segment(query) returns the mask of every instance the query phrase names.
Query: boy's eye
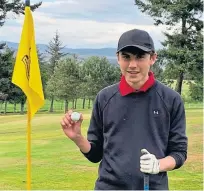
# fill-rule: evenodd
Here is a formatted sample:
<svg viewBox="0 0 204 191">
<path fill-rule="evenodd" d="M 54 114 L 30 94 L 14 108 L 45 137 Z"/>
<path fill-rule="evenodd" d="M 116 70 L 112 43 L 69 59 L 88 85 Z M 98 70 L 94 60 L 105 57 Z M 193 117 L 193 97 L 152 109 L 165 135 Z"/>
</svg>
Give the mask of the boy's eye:
<svg viewBox="0 0 204 191">
<path fill-rule="evenodd" d="M 130 56 L 128 55 L 123 55 L 123 58 L 126 59 L 130 59 Z"/>
<path fill-rule="evenodd" d="M 145 58 L 145 55 L 143 55 L 139 54 L 141 55 L 136 55 L 136 58 L 142 59 L 140 58 Z"/>
</svg>

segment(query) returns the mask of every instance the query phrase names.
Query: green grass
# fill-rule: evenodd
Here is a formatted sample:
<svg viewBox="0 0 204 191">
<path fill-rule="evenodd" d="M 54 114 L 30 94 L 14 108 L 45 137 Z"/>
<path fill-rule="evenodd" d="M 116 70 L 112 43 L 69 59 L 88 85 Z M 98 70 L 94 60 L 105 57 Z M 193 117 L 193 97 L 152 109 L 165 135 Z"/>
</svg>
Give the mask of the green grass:
<svg viewBox="0 0 204 191">
<path fill-rule="evenodd" d="M 187 121 L 187 132 L 189 144 L 188 147 L 188 158 L 184 166 L 182 167 L 178 170 L 169 172 L 169 176 L 170 186 L 171 189 L 180 190 L 203 190 L 203 127 L 203 117 L 202 119 L 203 113 L 201 109 L 195 109 L 193 110 L 188 110 L 186 111 Z"/>
<path fill-rule="evenodd" d="M 90 162 L 82 155 L 77 147 L 68 139 L 66 137 L 60 127 L 60 121 L 64 114 L 37 114 L 32 122 L 32 190 L 89 190 L 93 189 L 95 181 L 97 177 L 98 168 L 98 164 L 94 164 Z M 8 115 L 6 116 L 0 116 L 0 181 L 0 190 L 22 190 L 26 189 L 26 167 L 27 163 L 26 158 L 26 115 Z M 203 181 L 202 168 L 203 170 L 202 157 L 203 153 L 202 140 L 202 109 L 192 109 L 186 111 L 187 117 L 187 134 L 189 138 L 188 159 L 183 167 L 177 170 L 169 172 L 169 182 L 171 190 L 202 190 Z M 84 110 L 84 120 L 82 128 L 82 133 L 86 135 L 90 117 L 90 110 Z"/>
<path fill-rule="evenodd" d="M 82 155 L 73 143 L 64 136 L 59 124 L 60 120 L 63 114 L 51 115 L 40 114 L 35 117 L 32 123 L 32 189 L 78 189 L 82 188 L 86 189 L 91 188 L 96 177 L 96 164 L 89 163 Z M 0 171 L 1 177 L 0 186 L 0 190 L 13 189 L 26 189 L 26 140 L 26 116 L 19 116 L 10 116 L 0 117 Z M 90 116 L 89 114 L 85 114 L 84 118 L 85 118 L 83 125 L 83 133 L 85 134 L 88 124 Z M 90 179 L 92 179 L 92 184 L 91 184 Z M 81 181 L 75 181 L 77 180 L 83 180 Z"/>
</svg>

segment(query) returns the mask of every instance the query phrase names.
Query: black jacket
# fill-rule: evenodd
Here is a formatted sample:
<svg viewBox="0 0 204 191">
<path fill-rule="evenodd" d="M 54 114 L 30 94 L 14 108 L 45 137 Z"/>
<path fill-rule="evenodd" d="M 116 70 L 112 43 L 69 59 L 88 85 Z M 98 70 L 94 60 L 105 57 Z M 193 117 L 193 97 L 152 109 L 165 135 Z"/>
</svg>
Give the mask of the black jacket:
<svg viewBox="0 0 204 191">
<path fill-rule="evenodd" d="M 141 149 L 145 148 L 151 153 L 155 155 L 158 160 L 167 156 L 172 156 L 176 162 L 176 168 L 181 167 L 187 158 L 187 150 L 186 123 L 184 107 L 183 103 L 179 94 L 168 87 L 156 81 L 153 87 L 152 87 L 146 92 L 133 93 L 123 97 L 119 91 L 119 84 L 112 85 L 100 91 L 97 96 L 94 106 L 88 132 L 88 139 L 91 143 L 91 148 L 90 152 L 84 155 L 92 162 L 100 162 L 99 171 L 99 176 L 96 182 L 95 187 L 96 190 L 143 190 L 143 173 L 140 172 L 140 163 Z M 168 180 L 166 171 L 155 175 L 150 175 L 150 190 L 168 190 Z"/>
</svg>

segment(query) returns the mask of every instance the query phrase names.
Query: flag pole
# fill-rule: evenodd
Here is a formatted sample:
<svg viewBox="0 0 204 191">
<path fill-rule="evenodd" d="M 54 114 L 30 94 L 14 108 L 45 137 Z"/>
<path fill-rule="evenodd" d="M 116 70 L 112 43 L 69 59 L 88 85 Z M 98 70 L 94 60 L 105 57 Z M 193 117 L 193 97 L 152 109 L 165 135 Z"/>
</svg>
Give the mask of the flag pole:
<svg viewBox="0 0 204 191">
<path fill-rule="evenodd" d="M 26 6 L 30 6 L 30 0 L 25 0 L 25 4 Z"/>
<path fill-rule="evenodd" d="M 25 13 L 24 22 L 22 29 L 21 37 L 14 67 L 12 78 L 12 83 L 19 87 L 23 91 L 27 98 L 27 132 L 26 136 L 27 140 L 26 139 L 27 144 L 26 146 L 27 154 L 26 152 L 27 157 L 26 180 L 27 186 L 27 190 L 31 191 L 31 132 L 32 132 L 31 125 L 31 121 L 35 114 L 44 104 L 44 96 L 39 65 L 38 60 L 37 50 L 35 40 L 34 28 L 34 24 L 32 14 L 30 7 L 30 0 L 24 0 L 25 9 Z"/>
<path fill-rule="evenodd" d="M 27 100 L 27 190 L 31 190 L 31 121 L 30 108 L 28 98 Z M 25 0 L 25 6 L 30 7 L 30 0 Z"/>
<path fill-rule="evenodd" d="M 30 112 L 30 108 L 28 100 L 27 101 L 27 119 L 28 117 L 27 122 L 27 190 L 31 190 L 31 121 Z"/>
</svg>

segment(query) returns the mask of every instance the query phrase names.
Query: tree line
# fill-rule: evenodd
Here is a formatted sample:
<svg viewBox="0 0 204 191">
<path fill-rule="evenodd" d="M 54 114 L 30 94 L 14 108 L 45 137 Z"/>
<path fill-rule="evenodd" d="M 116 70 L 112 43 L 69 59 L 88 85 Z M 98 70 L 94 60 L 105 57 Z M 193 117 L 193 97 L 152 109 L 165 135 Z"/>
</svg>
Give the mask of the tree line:
<svg viewBox="0 0 204 191">
<path fill-rule="evenodd" d="M 67 111 L 69 102 L 76 102 L 79 98 L 83 99 L 83 108 L 86 100 L 93 101 L 98 91 L 107 86 L 114 83 L 118 82 L 120 79 L 120 68 L 116 65 L 110 64 L 107 58 L 94 56 L 88 58 L 83 60 L 79 59 L 78 56 L 69 54 L 69 55 L 63 53 L 63 49 L 61 41 L 60 41 L 58 32 L 56 32 L 55 36 L 50 42 L 48 46 L 46 51 L 50 56 L 49 60 L 46 61 L 42 53 L 38 49 L 38 55 L 42 81 L 44 94 L 46 99 L 50 99 L 51 103 L 49 111 L 52 112 L 54 111 L 53 105 L 55 100 L 65 100 L 65 111 Z M 23 112 L 25 101 L 26 101 L 25 96 L 22 91 L 11 83 L 11 79 L 15 60 L 14 53 L 12 50 L 7 47 L 0 55 L 1 64 L 0 67 L 0 87 L 1 93 L 0 95 L 5 103 L 5 110 L 7 103 L 11 103 L 15 105 L 21 103 L 21 111 Z"/>
<path fill-rule="evenodd" d="M 203 43 L 203 38 L 202 34 L 203 28 L 203 23 L 200 18 L 203 10 L 203 2 L 199 0 L 192 1 L 188 0 L 169 1 L 163 0 L 146 0 L 148 1 L 135 0 L 136 7 L 154 19 L 156 25 L 163 25 L 168 26 L 171 33 L 165 32 L 165 41 L 162 43 L 164 48 L 157 51 L 158 55 L 158 61 L 153 65 L 152 69 L 157 79 L 170 86 L 175 79 L 176 85 L 175 90 L 182 95 L 182 90 L 183 80 L 188 80 L 189 86 L 190 99 L 196 101 L 202 101 L 203 95 Z M 39 62 L 45 98 L 50 100 L 50 112 L 54 111 L 54 100 L 61 100 L 65 101 L 64 108 L 66 112 L 71 101 L 74 108 L 78 99 L 83 99 L 83 109 L 86 100 L 93 101 L 98 91 L 107 86 L 115 83 L 119 81 L 121 75 L 118 65 L 111 64 L 107 58 L 94 56 L 84 59 L 80 59 L 77 55 L 64 53 L 62 44 L 58 31 L 49 43 L 46 51 L 49 56 L 48 61 L 38 49 Z M 0 46 L 0 101 L 5 104 L 5 113 L 7 108 L 7 103 L 13 103 L 15 112 L 16 104 L 20 104 L 23 113 L 26 98 L 22 91 L 11 83 L 11 79 L 15 60 L 15 52 L 7 47 L 3 43 Z M 5 17 L 0 17 L 0 27 L 3 27 L 7 12 L 11 11 L 17 14 L 23 14 L 23 6 L 25 5 L 18 0 L 12 4 L 7 1 L 0 1 L 0 8 L 2 8 Z M 33 11 L 41 5 L 41 2 L 32 6 Z"/>
</svg>

